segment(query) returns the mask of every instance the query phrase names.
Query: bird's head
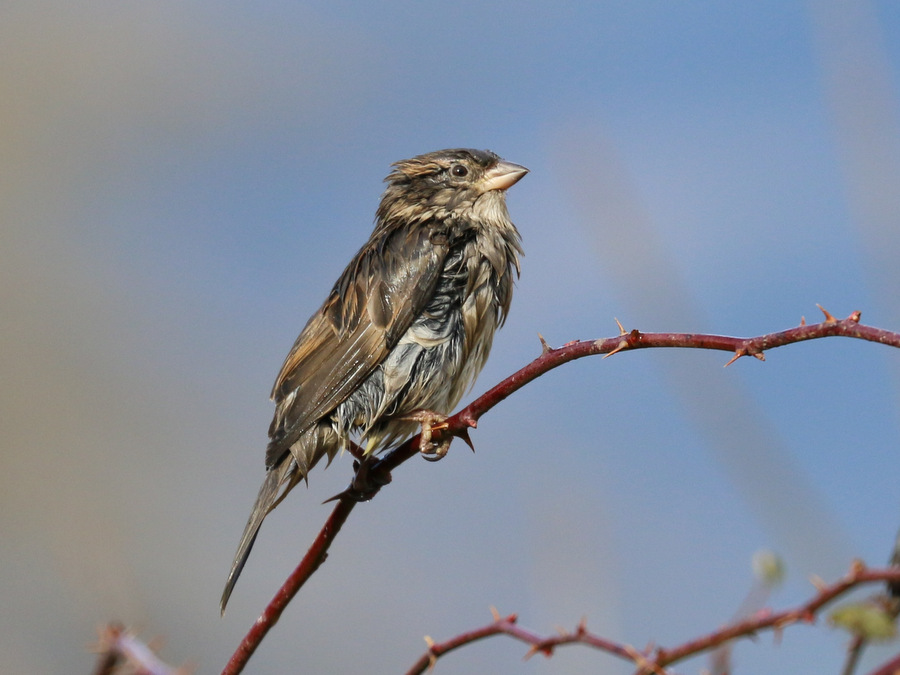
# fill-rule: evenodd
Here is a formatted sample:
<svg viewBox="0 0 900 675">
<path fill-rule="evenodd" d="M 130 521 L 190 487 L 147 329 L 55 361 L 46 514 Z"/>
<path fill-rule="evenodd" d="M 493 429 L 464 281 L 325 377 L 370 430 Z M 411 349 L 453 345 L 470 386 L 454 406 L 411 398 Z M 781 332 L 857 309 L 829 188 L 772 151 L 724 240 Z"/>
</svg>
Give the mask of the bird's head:
<svg viewBox="0 0 900 675">
<path fill-rule="evenodd" d="M 505 161 L 492 152 L 472 149 L 450 149 L 430 153 L 394 163 L 393 170 L 385 180 L 388 184 L 377 213 L 378 220 L 382 223 L 398 220 L 412 221 L 441 220 L 474 217 L 475 221 L 491 217 L 499 208 L 505 216 L 505 191 L 523 177 L 528 171 L 525 167 Z"/>
</svg>

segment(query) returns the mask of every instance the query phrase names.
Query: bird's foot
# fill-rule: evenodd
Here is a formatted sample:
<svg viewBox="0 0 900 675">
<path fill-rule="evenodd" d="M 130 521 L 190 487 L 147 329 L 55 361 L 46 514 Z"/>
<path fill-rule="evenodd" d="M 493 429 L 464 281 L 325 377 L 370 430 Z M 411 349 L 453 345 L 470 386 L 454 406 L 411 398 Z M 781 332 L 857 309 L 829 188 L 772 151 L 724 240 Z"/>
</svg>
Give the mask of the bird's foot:
<svg viewBox="0 0 900 675">
<path fill-rule="evenodd" d="M 402 418 L 418 422 L 422 428 L 419 448 L 425 460 L 432 461 L 438 461 L 446 455 L 449 449 L 452 439 L 451 435 L 442 433 L 449 427 L 446 422 L 447 416 L 430 410 L 423 409 L 413 411 Z"/>
<path fill-rule="evenodd" d="M 355 460 L 353 464 L 355 474 L 350 486 L 342 492 L 330 498 L 323 503 L 344 499 L 360 502 L 371 500 L 383 486 L 389 484 L 392 479 L 391 473 L 381 467 L 381 460 L 372 455 L 367 455 L 361 460 Z"/>
</svg>

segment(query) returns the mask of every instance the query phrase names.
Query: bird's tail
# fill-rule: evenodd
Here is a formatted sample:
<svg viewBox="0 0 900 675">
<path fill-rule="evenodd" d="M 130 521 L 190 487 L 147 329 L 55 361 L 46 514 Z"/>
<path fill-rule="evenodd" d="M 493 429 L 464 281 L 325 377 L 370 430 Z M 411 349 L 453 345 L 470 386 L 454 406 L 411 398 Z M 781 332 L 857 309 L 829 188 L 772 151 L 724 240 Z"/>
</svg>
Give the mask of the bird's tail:
<svg viewBox="0 0 900 675">
<path fill-rule="evenodd" d="M 268 470 L 249 518 L 242 535 L 220 602 L 220 611 L 223 616 L 225 609 L 236 582 L 242 571 L 254 543 L 260 527 L 265 517 L 302 478 L 303 474 L 292 456 L 288 454 L 279 464 Z"/>
</svg>

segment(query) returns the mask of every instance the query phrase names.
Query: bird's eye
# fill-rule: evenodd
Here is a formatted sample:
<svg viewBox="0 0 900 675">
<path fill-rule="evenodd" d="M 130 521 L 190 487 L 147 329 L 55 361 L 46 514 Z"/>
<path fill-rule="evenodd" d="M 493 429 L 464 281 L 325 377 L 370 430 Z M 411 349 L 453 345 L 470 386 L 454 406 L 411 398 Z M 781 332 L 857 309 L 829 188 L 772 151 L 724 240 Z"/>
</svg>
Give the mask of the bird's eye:
<svg viewBox="0 0 900 675">
<path fill-rule="evenodd" d="M 458 164 L 451 167 L 451 174 L 456 177 L 465 177 L 468 173 L 468 169 L 464 165 Z"/>
</svg>

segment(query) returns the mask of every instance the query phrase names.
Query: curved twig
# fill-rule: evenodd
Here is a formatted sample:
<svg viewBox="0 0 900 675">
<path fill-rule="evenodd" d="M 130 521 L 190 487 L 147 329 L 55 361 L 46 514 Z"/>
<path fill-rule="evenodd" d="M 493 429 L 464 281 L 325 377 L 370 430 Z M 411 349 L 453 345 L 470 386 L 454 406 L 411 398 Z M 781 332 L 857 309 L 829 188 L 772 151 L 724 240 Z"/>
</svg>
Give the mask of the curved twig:
<svg viewBox="0 0 900 675">
<path fill-rule="evenodd" d="M 589 356 L 603 354 L 609 356 L 624 351 L 646 348 L 686 348 L 730 351 L 734 357 L 725 366 L 743 356 L 752 356 L 764 361 L 763 351 L 802 341 L 827 337 L 849 337 L 900 348 L 900 334 L 860 324 L 860 312 L 854 312 L 845 319 L 839 320 L 820 307 L 826 319 L 817 324 L 806 324 L 805 319 L 795 328 L 751 338 L 742 338 L 716 335 L 683 333 L 643 333 L 635 329 L 629 332 L 621 328 L 618 337 L 568 343 L 560 348 L 550 348 L 541 337 L 542 352 L 539 357 L 480 396 L 446 421 L 443 428 L 433 433 L 433 438 L 448 435 L 463 438 L 469 444 L 468 430 L 477 426 L 479 418 L 506 398 L 546 372 L 571 361 Z M 223 671 L 223 675 L 235 675 L 241 671 L 266 634 L 275 624 L 286 606 L 326 558 L 329 547 L 358 500 L 372 498 L 382 486 L 390 482 L 390 471 L 419 453 L 421 435 L 416 435 L 377 460 L 361 462 L 367 475 L 365 489 L 361 491 L 357 477 L 346 491 L 335 497 L 337 504 L 310 548 L 296 569 L 287 579 L 244 638 Z"/>
<path fill-rule="evenodd" d="M 761 611 L 750 617 L 723 627 L 705 636 L 687 642 L 677 647 L 640 650 L 630 645 L 610 641 L 589 631 L 584 620 L 571 632 L 563 632 L 549 636 L 541 636 L 518 626 L 515 613 L 503 618 L 493 609 L 494 621 L 484 626 L 461 634 L 438 644 L 426 636 L 427 649 L 405 675 L 420 675 L 433 667 L 438 659 L 449 652 L 482 639 L 498 635 L 507 635 L 530 645 L 525 659 L 538 652 L 551 657 L 556 647 L 574 644 L 586 645 L 631 662 L 637 667 L 634 675 L 663 674 L 668 666 L 739 638 L 751 637 L 765 630 L 779 631 L 796 622 L 813 623 L 821 609 L 827 604 L 860 585 L 889 582 L 900 578 L 900 572 L 897 568 L 867 569 L 859 562 L 854 562 L 848 574 L 833 584 L 818 586 L 816 595 L 797 607 L 777 612 Z M 875 672 L 880 674 L 896 672 L 885 669 L 892 661 Z"/>
</svg>

